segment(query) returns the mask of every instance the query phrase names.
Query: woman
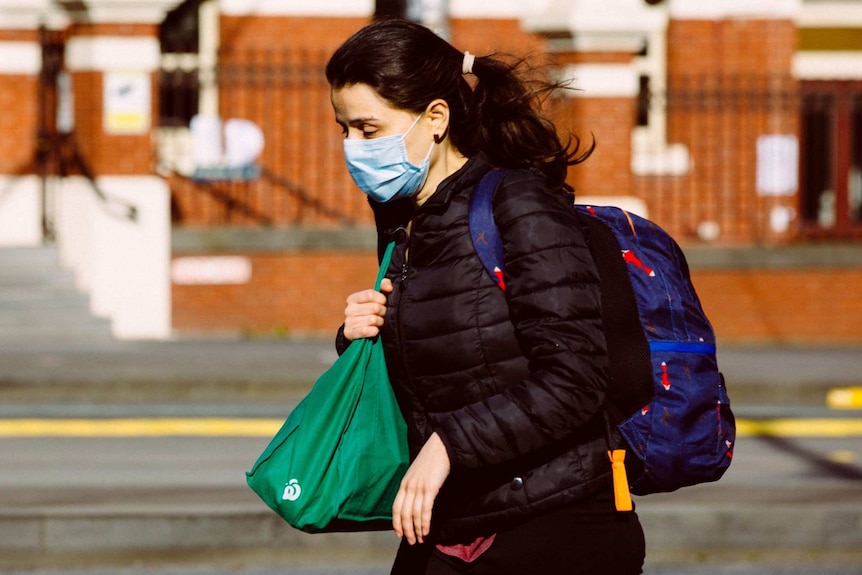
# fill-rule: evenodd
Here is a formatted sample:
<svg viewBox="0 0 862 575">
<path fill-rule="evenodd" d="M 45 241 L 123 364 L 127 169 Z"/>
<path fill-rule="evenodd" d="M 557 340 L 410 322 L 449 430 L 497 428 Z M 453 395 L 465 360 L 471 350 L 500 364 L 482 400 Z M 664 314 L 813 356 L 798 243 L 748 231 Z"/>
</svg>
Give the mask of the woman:
<svg viewBox="0 0 862 575">
<path fill-rule="evenodd" d="M 601 321 L 599 280 L 584 238 L 571 216 L 571 191 L 564 183 L 567 167 L 584 159 L 575 146 L 561 144 L 553 125 L 538 112 L 538 98 L 551 87 L 536 92 L 516 74 L 517 67 L 491 57 L 477 58 L 459 51 L 421 25 L 391 19 L 370 24 L 346 41 L 333 55 L 326 68 L 336 119 L 345 134 L 344 151 L 349 171 L 371 201 L 382 246 L 395 238 L 397 246 L 380 292 L 365 290 L 349 296 L 338 344 L 342 350 L 351 340 L 381 335 L 393 386 L 408 426 L 412 460 L 393 506 L 393 529 L 402 540 L 392 573 L 640 573 L 644 555 L 644 536 L 635 514 L 615 512 L 603 404 L 605 394 L 607 358 Z M 468 231 L 467 202 L 476 184 L 493 166 L 511 169 L 494 194 L 493 210 L 505 247 L 505 292 L 484 271 Z"/>
</svg>

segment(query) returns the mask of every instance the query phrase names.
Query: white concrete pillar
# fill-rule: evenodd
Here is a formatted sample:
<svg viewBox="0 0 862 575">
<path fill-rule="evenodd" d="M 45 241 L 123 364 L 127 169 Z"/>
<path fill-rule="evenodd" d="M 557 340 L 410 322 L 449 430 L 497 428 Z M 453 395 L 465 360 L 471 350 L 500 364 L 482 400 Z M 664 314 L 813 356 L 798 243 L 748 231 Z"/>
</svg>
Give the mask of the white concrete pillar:
<svg viewBox="0 0 862 575">
<path fill-rule="evenodd" d="M 57 205 L 57 232 L 62 261 L 74 269 L 79 287 L 89 290 L 92 313 L 111 319 L 113 334 L 120 339 L 163 339 L 171 336 L 170 257 L 170 190 L 163 179 L 150 173 L 150 162 L 145 161 L 115 169 L 104 157 L 95 166 L 97 174 L 93 183 L 81 177 L 67 178 Z M 155 36 L 120 36 L 111 34 L 111 26 L 105 26 L 106 33 L 71 37 L 66 45 L 66 68 L 71 73 L 101 73 L 102 92 L 95 94 L 81 94 L 75 96 L 96 98 L 89 109 L 102 110 L 101 117 L 79 118 L 77 124 L 87 123 L 92 145 L 109 146 L 120 137 L 127 147 L 118 159 L 125 159 L 128 146 L 147 146 L 142 158 L 150 155 L 151 135 L 156 126 L 151 102 L 152 78 L 160 63 L 159 41 Z M 101 25 L 121 22 L 148 23 L 160 21 L 167 9 L 178 2 L 142 2 L 117 10 L 116 3 L 92 1 L 86 3 L 89 16 Z M 112 85 L 127 81 L 129 90 L 112 92 Z M 129 91 L 138 91 L 136 99 L 121 101 Z M 134 208 L 135 219 L 126 218 L 128 205 Z M 87 109 L 87 102 L 80 101 L 77 109 Z"/>
<path fill-rule="evenodd" d="M 3 164 L 8 169 L 0 171 L 0 246 L 38 246 L 42 240 L 41 216 L 42 212 L 41 185 L 40 179 L 33 173 L 35 166 L 27 166 L 23 162 L 30 159 L 28 151 L 19 149 L 24 137 L 31 138 L 38 121 L 29 111 L 36 110 L 35 106 L 15 106 L 13 102 L 37 97 L 37 78 L 41 70 L 41 50 L 37 41 L 28 41 L 0 41 L 0 99 L 8 102 L 1 113 L 5 116 L 0 122 L 3 129 L 4 142 L 0 142 L 0 148 L 6 156 Z M 12 151 L 19 161 L 8 161 Z M 32 171 L 28 173 L 18 171 L 25 168 Z M 4 20 L 0 17 L 0 26 Z"/>
</svg>

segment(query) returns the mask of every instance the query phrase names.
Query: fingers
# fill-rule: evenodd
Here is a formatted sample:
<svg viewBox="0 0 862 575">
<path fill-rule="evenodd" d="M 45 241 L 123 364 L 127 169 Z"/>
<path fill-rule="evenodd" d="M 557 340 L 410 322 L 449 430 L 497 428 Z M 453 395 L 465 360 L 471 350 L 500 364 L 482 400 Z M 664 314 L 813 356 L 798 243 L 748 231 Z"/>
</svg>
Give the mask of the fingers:
<svg viewBox="0 0 862 575">
<path fill-rule="evenodd" d="M 393 528 L 397 536 L 405 538 L 409 544 L 423 543 L 425 538 L 430 532 L 434 502 L 450 471 L 450 461 L 445 448 L 437 433 L 433 433 L 406 472 L 393 505 Z"/>
<path fill-rule="evenodd" d="M 424 537 L 428 535 L 430 531 L 431 518 L 432 514 L 433 505 L 437 494 L 435 490 L 433 497 L 424 496 L 421 501 L 414 500 L 414 511 L 413 515 L 414 521 L 414 529 L 416 538 L 419 543 L 424 543 Z"/>
<path fill-rule="evenodd" d="M 347 339 L 352 341 L 357 339 L 374 337 L 379 334 L 379 329 L 384 323 L 383 317 L 376 315 L 346 317 L 344 325 L 344 334 Z"/>
<path fill-rule="evenodd" d="M 406 497 L 406 492 L 402 489 L 400 489 L 393 504 L 393 529 L 397 537 L 402 538 L 405 534 L 402 521 L 401 510 L 404 509 L 404 501 Z"/>
<path fill-rule="evenodd" d="M 382 293 L 372 290 L 364 290 L 350 295 L 347 299 L 345 310 L 344 333 L 345 337 L 350 340 L 376 336 L 379 332 L 379 328 L 383 325 L 384 318 L 386 311 L 386 298 Z"/>
<path fill-rule="evenodd" d="M 386 302 L 386 297 L 380 292 L 371 289 L 367 289 L 349 295 L 346 302 L 348 306 L 354 305 L 375 304 L 385 306 Z M 389 281 L 389 288 L 392 286 L 391 281 Z"/>
<path fill-rule="evenodd" d="M 430 529 L 433 506 L 438 490 L 426 486 L 417 488 L 417 486 L 408 484 L 402 486 L 393 505 L 393 528 L 397 536 L 405 538 L 410 545 L 424 542 L 424 538 L 430 533 Z"/>
</svg>

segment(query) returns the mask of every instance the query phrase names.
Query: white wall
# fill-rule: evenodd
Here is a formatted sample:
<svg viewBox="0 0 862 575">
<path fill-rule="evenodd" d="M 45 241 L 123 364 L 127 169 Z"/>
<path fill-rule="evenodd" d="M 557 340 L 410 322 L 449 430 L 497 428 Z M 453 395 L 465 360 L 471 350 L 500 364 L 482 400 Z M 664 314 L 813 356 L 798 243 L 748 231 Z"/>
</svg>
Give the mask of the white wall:
<svg viewBox="0 0 862 575">
<path fill-rule="evenodd" d="M 801 80 L 862 80 L 862 51 L 805 51 L 794 54 L 794 75 Z M 840 1 L 822 1 L 805 3 L 796 20 L 798 27 L 821 28 L 862 28 L 862 2 L 852 2 Z"/>
<path fill-rule="evenodd" d="M 36 246 L 41 244 L 42 239 L 41 216 L 42 211 L 41 192 L 41 184 L 38 176 L 30 175 L 21 177 L 5 176 L 0 176 L 0 246 Z"/>
<path fill-rule="evenodd" d="M 374 0 L 316 0 L 312 1 L 306 0 L 220 0 L 219 4 L 221 13 L 231 16 L 256 15 L 291 16 L 371 16 L 374 11 Z"/>
<path fill-rule="evenodd" d="M 68 177 L 59 184 L 60 190 L 56 198 L 56 206 L 55 229 L 61 264 L 65 267 L 74 271 L 76 287 L 84 292 L 89 293 L 92 287 L 93 226 L 91 220 L 96 209 L 96 198 L 87 180 L 82 177 Z"/>
<path fill-rule="evenodd" d="M 373 14 L 375 7 L 374 0 L 318 0 L 314 1 L 302 0 L 220 0 L 220 11 L 224 14 L 232 16 L 253 15 L 304 16 L 328 16 L 343 17 L 348 16 L 367 17 Z M 448 0 L 450 14 L 456 18 L 521 18 L 535 12 L 544 10 L 553 0 Z M 599 5 L 604 0 L 597 0 Z"/>
<path fill-rule="evenodd" d="M 672 18 L 681 19 L 694 19 L 717 20 L 727 18 L 796 18 L 802 9 L 803 0 L 669 0 L 668 7 Z"/>
<path fill-rule="evenodd" d="M 41 244 L 41 187 L 39 178 L 34 175 L 19 176 L 0 174 L 0 246 L 32 246 Z M 0 82 L 9 82 L 5 75 L 37 75 L 41 69 L 41 51 L 38 43 L 23 41 L 0 41 Z M 4 114 L 14 113 L 14 109 L 0 111 Z"/>
<path fill-rule="evenodd" d="M 66 178 L 57 197 L 56 225 L 62 263 L 74 270 L 78 287 L 90 293 L 91 312 L 111 319 L 114 336 L 121 339 L 163 339 L 171 336 L 170 257 L 170 194 L 167 184 L 162 178 L 151 175 L 102 175 L 96 178 L 96 185 L 111 200 L 106 204 L 98 200 L 89 181 L 80 177 Z M 145 73 L 157 70 L 160 62 L 160 51 L 157 37 L 88 36 L 71 38 L 66 47 L 66 67 L 72 71 L 93 71 L 108 74 L 116 72 Z M 148 3 L 136 2 L 120 19 L 117 13 L 107 17 L 117 3 L 106 0 L 90 0 L 89 6 L 105 11 L 105 18 L 94 12 L 94 19 L 104 21 L 158 21 L 165 10 L 176 4 L 179 0 L 157 0 Z M 135 222 L 124 218 L 124 205 L 133 205 L 138 213 Z"/>
<path fill-rule="evenodd" d="M 97 179 L 97 185 L 113 201 L 106 205 L 98 200 L 89 183 L 81 177 L 67 178 L 63 183 L 57 206 L 57 232 L 62 264 L 74 269 L 78 286 L 90 293 L 91 310 L 95 315 L 111 318 L 114 336 L 123 339 L 163 339 L 171 336 L 170 261 L 170 192 L 163 179 L 152 176 L 105 176 Z M 125 219 L 123 203 L 136 206 L 137 221 Z"/>
</svg>

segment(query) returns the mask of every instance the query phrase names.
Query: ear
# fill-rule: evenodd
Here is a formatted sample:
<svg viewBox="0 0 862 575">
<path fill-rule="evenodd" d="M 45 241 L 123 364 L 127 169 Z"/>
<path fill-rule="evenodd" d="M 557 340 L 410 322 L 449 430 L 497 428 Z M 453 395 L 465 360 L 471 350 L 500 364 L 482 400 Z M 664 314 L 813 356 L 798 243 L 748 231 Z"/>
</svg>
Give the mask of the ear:
<svg viewBox="0 0 862 575">
<path fill-rule="evenodd" d="M 448 103 L 442 99 L 436 99 L 430 102 L 426 110 L 426 114 L 430 120 L 435 141 L 440 142 L 445 136 L 449 128 L 450 111 Z"/>
</svg>

